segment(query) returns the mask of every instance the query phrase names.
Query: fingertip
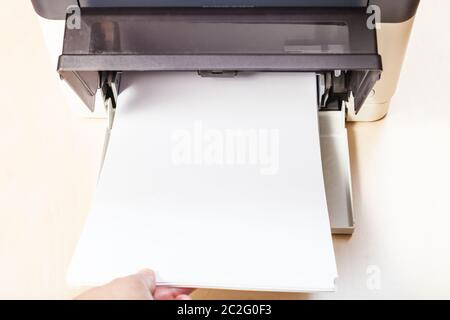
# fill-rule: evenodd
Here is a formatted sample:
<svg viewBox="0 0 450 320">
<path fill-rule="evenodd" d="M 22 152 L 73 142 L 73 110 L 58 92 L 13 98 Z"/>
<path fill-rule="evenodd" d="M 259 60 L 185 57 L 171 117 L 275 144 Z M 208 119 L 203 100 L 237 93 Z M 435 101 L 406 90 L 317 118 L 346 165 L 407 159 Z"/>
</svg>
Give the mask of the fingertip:
<svg viewBox="0 0 450 320">
<path fill-rule="evenodd" d="M 181 295 L 189 295 L 196 290 L 192 288 L 178 288 L 176 289 L 178 294 Z"/>
<path fill-rule="evenodd" d="M 180 295 L 176 297 L 176 300 L 192 300 L 192 298 L 188 295 Z"/>
<path fill-rule="evenodd" d="M 173 289 L 165 286 L 159 286 L 161 287 L 157 287 L 154 293 L 154 296 L 155 300 L 171 300 L 175 299 L 176 295 L 174 293 Z"/>
</svg>

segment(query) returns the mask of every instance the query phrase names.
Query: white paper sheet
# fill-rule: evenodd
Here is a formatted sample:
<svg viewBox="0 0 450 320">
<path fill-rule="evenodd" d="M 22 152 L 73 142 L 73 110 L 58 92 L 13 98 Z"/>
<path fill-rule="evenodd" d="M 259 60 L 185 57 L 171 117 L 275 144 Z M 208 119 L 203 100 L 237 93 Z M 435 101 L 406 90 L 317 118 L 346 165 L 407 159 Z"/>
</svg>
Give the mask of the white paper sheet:
<svg viewBox="0 0 450 320">
<path fill-rule="evenodd" d="M 203 78 L 191 73 L 131 73 L 124 76 L 122 83 L 125 89 L 120 97 L 109 147 L 94 203 L 69 271 L 68 280 L 72 285 L 93 285 L 106 282 L 116 277 L 133 273 L 143 268 L 151 268 L 157 271 L 158 283 L 186 287 L 281 291 L 325 291 L 334 289 L 334 281 L 337 275 L 325 195 L 320 153 L 315 74 L 270 73 L 241 75 L 235 78 Z"/>
</svg>

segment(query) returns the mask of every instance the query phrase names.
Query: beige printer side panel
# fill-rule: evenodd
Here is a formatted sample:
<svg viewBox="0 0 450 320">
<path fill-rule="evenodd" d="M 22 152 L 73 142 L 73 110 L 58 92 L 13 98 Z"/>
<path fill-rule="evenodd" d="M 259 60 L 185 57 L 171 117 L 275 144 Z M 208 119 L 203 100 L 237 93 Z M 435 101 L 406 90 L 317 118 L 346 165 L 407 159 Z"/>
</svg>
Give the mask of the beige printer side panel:
<svg viewBox="0 0 450 320">
<path fill-rule="evenodd" d="M 389 110 L 391 100 L 395 93 L 408 44 L 414 21 L 414 16 L 407 21 L 402 23 L 382 23 L 377 31 L 379 52 L 382 57 L 383 65 L 383 70 L 380 81 L 378 81 L 371 94 L 357 116 L 352 110 L 349 110 L 347 121 L 376 121 L 385 117 Z"/>
</svg>

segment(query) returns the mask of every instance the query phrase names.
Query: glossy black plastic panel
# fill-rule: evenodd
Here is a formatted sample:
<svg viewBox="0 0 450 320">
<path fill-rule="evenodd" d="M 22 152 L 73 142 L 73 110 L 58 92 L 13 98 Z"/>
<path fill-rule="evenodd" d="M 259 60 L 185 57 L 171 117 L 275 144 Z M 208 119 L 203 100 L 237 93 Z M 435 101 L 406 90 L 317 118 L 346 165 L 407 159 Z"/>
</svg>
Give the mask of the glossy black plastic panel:
<svg viewBox="0 0 450 320">
<path fill-rule="evenodd" d="M 348 7 L 359 6 L 363 7 L 367 5 L 367 0 L 292 0 L 106 0 L 79 0 L 81 6 L 88 7 L 172 7 Z"/>
<path fill-rule="evenodd" d="M 316 54 L 377 54 L 376 31 L 367 29 L 364 9 L 341 9 L 333 8 L 326 11 L 318 9 L 266 8 L 238 9 L 213 8 L 207 9 L 173 9 L 83 9 L 80 29 L 66 29 L 63 54 L 68 55 L 219 55 L 278 55 L 282 56 Z"/>
<path fill-rule="evenodd" d="M 78 0 L 31 0 L 37 13 L 43 17 L 50 19 L 65 19 L 67 6 L 79 4 L 83 7 L 323 7 L 366 7 L 369 5 L 378 5 L 381 9 L 381 16 L 382 22 L 391 23 L 397 23 L 405 21 L 414 16 L 418 7 L 420 0 Z"/>
</svg>

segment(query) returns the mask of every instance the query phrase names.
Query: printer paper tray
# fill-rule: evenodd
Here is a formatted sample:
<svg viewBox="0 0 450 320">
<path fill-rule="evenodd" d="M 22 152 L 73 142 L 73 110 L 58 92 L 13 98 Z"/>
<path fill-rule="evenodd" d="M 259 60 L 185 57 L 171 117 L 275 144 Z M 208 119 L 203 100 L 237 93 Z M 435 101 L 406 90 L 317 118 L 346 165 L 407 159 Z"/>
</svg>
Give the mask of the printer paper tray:
<svg viewBox="0 0 450 320">
<path fill-rule="evenodd" d="M 69 274 L 69 283 L 77 285 L 98 284 L 145 267 L 155 268 L 158 272 L 158 284 L 229 289 L 306 292 L 334 290 L 336 271 L 321 161 L 315 74 L 280 73 L 241 75 L 231 79 L 210 79 L 182 73 L 138 74 L 124 76 L 124 84 L 134 89 L 125 91 L 116 115 L 106 159 L 93 207 L 74 257 Z M 271 167 L 251 165 L 196 165 L 188 159 L 187 165 L 174 165 L 170 157 L 178 154 L 170 142 L 174 132 L 194 138 L 242 128 L 279 129 L 279 145 L 273 141 L 275 132 L 271 133 Z M 328 119 L 329 127 L 322 126 L 322 140 L 328 138 L 323 134 L 332 133 L 331 145 L 345 138 L 344 112 L 330 112 L 320 118 Z M 349 214 L 339 201 L 332 204 L 345 216 Z M 194 150 L 180 153 L 184 156 L 199 155 L 197 141 Z M 349 163 L 340 160 L 330 162 L 335 166 Z M 262 174 L 269 168 L 275 170 L 273 175 Z M 348 194 L 331 190 L 335 197 Z M 326 146 L 328 157 L 334 158 L 333 152 Z M 253 93 L 260 89 L 260 97 L 256 100 Z M 348 223 L 343 222 L 342 228 L 349 232 Z M 233 155 L 227 148 L 222 154 Z"/>
<path fill-rule="evenodd" d="M 321 136 L 321 141 L 322 161 L 326 191 L 328 208 L 333 235 L 345 235 L 353 233 L 355 226 L 352 201 L 352 185 L 349 154 L 347 131 L 345 127 L 345 111 L 323 111 L 319 113 L 319 120 Z"/>
<path fill-rule="evenodd" d="M 355 221 L 353 208 L 352 185 L 351 170 L 349 154 L 348 134 L 346 127 L 345 110 L 339 111 L 325 111 L 319 112 L 319 122 L 321 141 L 322 164 L 326 191 L 328 208 L 333 235 L 352 235 L 355 229 Z"/>
</svg>

